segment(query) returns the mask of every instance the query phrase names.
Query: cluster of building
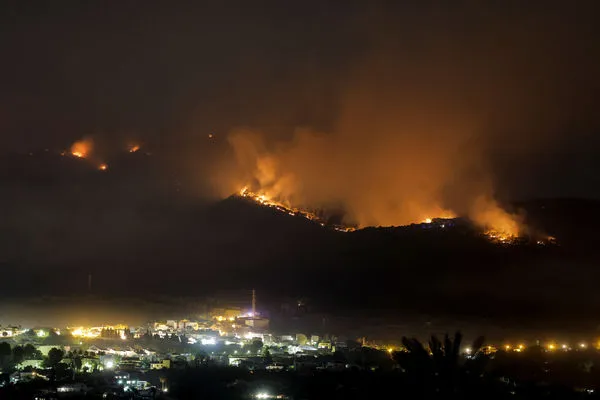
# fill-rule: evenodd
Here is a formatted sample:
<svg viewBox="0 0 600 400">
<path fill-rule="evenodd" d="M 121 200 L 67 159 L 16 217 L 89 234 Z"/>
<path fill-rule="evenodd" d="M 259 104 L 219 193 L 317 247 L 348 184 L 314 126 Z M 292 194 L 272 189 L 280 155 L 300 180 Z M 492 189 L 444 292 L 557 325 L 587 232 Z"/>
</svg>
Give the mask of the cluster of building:
<svg viewBox="0 0 600 400">
<path fill-rule="evenodd" d="M 27 330 L 18 325 L 12 325 L 4 326 L 0 325 L 0 336 L 3 338 L 8 338 L 19 335 L 25 332 Z"/>
<path fill-rule="evenodd" d="M 46 327 L 24 328 L 20 326 L 0 327 L 0 333 L 13 350 L 16 346 L 29 347 L 29 356 L 20 358 L 11 368 L 10 383 L 25 382 L 38 379 L 48 380 L 50 352 L 59 348 L 61 356 L 58 362 L 71 371 L 108 374 L 110 378 L 106 393 L 130 391 L 144 392 L 152 395 L 157 390 L 168 391 L 168 384 L 158 378 L 164 369 L 181 369 L 203 365 L 234 366 L 251 370 L 344 370 L 350 368 L 374 368 L 392 361 L 391 353 L 405 350 L 399 345 L 370 342 L 364 338 L 353 340 L 329 335 L 300 333 L 276 334 L 270 330 L 269 319 L 256 312 L 256 297 L 253 290 L 251 311 L 243 312 L 241 308 L 213 308 L 200 319 L 171 319 L 151 322 L 143 326 L 133 327 L 122 324 L 86 327 L 82 326 L 58 328 Z M 600 342 L 595 346 L 590 342 L 580 342 L 575 345 L 551 341 L 546 342 L 489 345 L 482 349 L 484 353 L 525 351 L 530 345 L 548 352 L 580 351 L 595 347 L 600 349 Z M 60 385 L 57 390 L 62 393 L 86 392 L 80 381 Z M 473 356 L 476 350 L 464 346 L 460 352 L 467 358 Z M 426 222 L 426 224 L 448 224 L 446 220 Z M 372 357 L 372 364 L 365 362 L 368 357 Z"/>
<path fill-rule="evenodd" d="M 83 327 L 19 329 L 6 339 L 14 346 L 33 345 L 39 352 L 36 358 L 23 360 L 14 366 L 18 369 L 11 377 L 12 383 L 43 376 L 44 362 L 52 349 L 60 349 L 64 353 L 60 363 L 84 372 L 121 371 L 137 372 L 184 367 L 201 363 L 210 363 L 218 365 L 245 366 L 251 368 L 279 369 L 300 362 L 303 357 L 313 358 L 332 354 L 337 350 L 347 348 L 347 342 L 334 337 L 302 334 L 275 335 L 268 331 L 269 320 L 254 313 L 240 314 L 234 309 L 216 309 L 210 320 L 191 321 L 187 319 L 177 320 L 155 321 L 144 327 L 131 328 L 124 325 L 107 325 L 96 327 Z"/>
</svg>

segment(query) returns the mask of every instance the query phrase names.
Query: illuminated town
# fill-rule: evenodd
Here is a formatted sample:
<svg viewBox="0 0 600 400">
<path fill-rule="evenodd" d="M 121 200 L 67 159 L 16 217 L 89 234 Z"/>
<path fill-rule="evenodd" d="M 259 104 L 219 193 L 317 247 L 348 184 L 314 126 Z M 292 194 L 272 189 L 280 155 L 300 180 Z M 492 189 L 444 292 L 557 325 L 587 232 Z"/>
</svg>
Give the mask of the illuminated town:
<svg viewBox="0 0 600 400">
<path fill-rule="evenodd" d="M 0 387 L 8 385 L 24 385 L 54 381 L 59 375 L 76 377 L 56 385 L 57 397 L 80 393 L 103 393 L 104 398 L 169 398 L 171 386 L 169 378 L 175 373 L 192 368 L 232 368 L 262 377 L 276 380 L 288 373 L 341 373 L 345 371 L 384 371 L 397 369 L 403 354 L 412 354 L 416 340 L 403 338 L 391 341 L 331 334 L 323 330 L 313 332 L 305 331 L 273 332 L 270 328 L 270 320 L 257 311 L 256 294 L 253 289 L 249 310 L 245 312 L 239 307 L 215 307 L 202 318 L 153 321 L 141 326 L 131 326 L 124 324 L 105 324 L 97 326 L 36 327 L 10 326 L 0 327 L 0 345 L 10 349 L 10 361 L 5 358 L 0 371 L 5 373 L 6 380 L 0 382 Z M 600 357 L 600 337 L 574 342 L 554 340 L 504 341 L 496 343 L 461 343 L 458 336 L 453 340 L 460 343 L 459 353 L 463 363 L 481 356 L 491 359 L 532 354 L 543 354 L 550 359 L 573 353 L 575 357 Z M 271 386 L 250 392 L 250 398 L 292 398 Z M 434 340 L 425 348 L 431 357 L 438 351 Z M 88 386 L 94 377 L 102 377 L 104 383 L 96 386 Z M 47 398 L 52 393 L 41 391 L 37 398 Z"/>
</svg>

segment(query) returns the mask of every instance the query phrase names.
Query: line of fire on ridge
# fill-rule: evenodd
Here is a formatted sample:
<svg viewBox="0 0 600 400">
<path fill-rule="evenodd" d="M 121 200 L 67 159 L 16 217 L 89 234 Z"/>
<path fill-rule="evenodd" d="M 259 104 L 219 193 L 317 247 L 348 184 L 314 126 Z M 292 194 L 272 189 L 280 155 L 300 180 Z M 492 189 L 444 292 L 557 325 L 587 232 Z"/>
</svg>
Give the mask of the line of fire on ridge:
<svg viewBox="0 0 600 400">
<path fill-rule="evenodd" d="M 284 203 L 271 198 L 263 194 L 251 191 L 248 187 L 244 187 L 239 192 L 239 196 L 249 199 L 263 206 L 275 209 L 281 213 L 285 213 L 291 216 L 300 216 L 305 218 L 322 226 L 341 232 L 351 232 L 356 230 L 356 227 L 333 224 L 328 224 L 327 221 L 315 213 L 308 210 L 302 209 L 284 204 Z M 500 244 L 515 244 L 524 239 L 518 235 L 507 233 L 493 229 L 483 231 L 483 235 L 492 242 Z M 445 228 L 450 221 L 454 221 L 456 218 L 428 218 L 420 223 L 423 224 L 429 224 Z M 554 244 L 556 239 L 548 235 L 548 237 L 536 240 L 536 244 L 541 245 Z"/>
</svg>

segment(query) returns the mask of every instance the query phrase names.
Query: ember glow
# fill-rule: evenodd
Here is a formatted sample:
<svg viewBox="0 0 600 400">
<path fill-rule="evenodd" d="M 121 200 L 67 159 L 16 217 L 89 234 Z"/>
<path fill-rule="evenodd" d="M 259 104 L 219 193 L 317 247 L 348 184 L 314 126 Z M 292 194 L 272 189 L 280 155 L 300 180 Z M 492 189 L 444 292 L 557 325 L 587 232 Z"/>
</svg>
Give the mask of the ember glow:
<svg viewBox="0 0 600 400">
<path fill-rule="evenodd" d="M 517 235 L 512 234 L 492 229 L 489 230 L 484 232 L 485 236 L 487 237 L 492 241 L 502 243 L 511 243 L 520 237 Z"/>
<path fill-rule="evenodd" d="M 513 243 L 524 231 L 520 218 L 507 212 L 496 202 L 491 194 L 493 190 L 487 175 L 483 174 L 475 179 L 465 173 L 465 178 L 460 180 L 462 168 L 469 169 L 484 163 L 477 157 L 465 164 L 468 155 L 456 150 L 457 146 L 448 139 L 443 131 L 433 136 L 448 141 L 438 144 L 435 140 L 430 144 L 422 143 L 420 138 L 399 139 L 391 134 L 381 136 L 379 143 L 367 142 L 345 133 L 323 134 L 301 131 L 293 141 L 273 147 L 264 142 L 261 134 L 250 131 L 233 132 L 229 138 L 242 173 L 238 180 L 248 184 L 241 196 L 251 198 L 257 202 L 293 215 L 303 213 L 307 218 L 323 224 L 323 218 L 305 210 L 315 209 L 324 210 L 333 209 L 344 210 L 344 227 L 404 226 L 455 218 L 459 216 L 469 218 L 492 242 Z M 372 155 L 364 151 L 375 148 Z"/>
<path fill-rule="evenodd" d="M 79 158 L 87 158 L 93 149 L 93 145 L 92 141 L 88 139 L 85 139 L 80 141 L 75 142 L 71 147 L 70 151 L 73 156 Z"/>
<path fill-rule="evenodd" d="M 509 243 L 517 239 L 522 233 L 521 223 L 518 216 L 510 214 L 504 210 L 494 201 L 485 197 L 478 197 L 471 208 L 470 218 L 484 230 L 486 236 L 493 241 L 503 243 Z"/>
<path fill-rule="evenodd" d="M 523 228 L 518 216 L 512 215 L 503 210 L 494 202 L 487 202 L 478 198 L 479 212 L 469 218 L 475 225 L 480 227 L 484 236 L 493 243 L 509 245 L 515 244 L 523 238 Z M 309 210 L 293 206 L 288 203 L 276 200 L 262 191 L 251 191 L 247 185 L 238 191 L 239 196 L 253 201 L 263 206 L 275 209 L 279 212 L 293 216 L 298 216 L 317 223 L 321 226 L 341 232 L 354 232 L 358 227 L 344 225 L 328 224 L 325 218 Z M 417 224 L 430 225 L 440 229 L 446 228 L 449 224 L 453 224 L 457 219 L 456 215 L 447 212 L 435 218 L 426 218 Z M 551 236 L 536 235 L 535 243 L 539 245 L 556 244 L 556 239 Z"/>
<path fill-rule="evenodd" d="M 263 193 L 250 191 L 247 186 L 246 186 L 239 191 L 240 196 L 254 201 L 264 206 L 273 208 L 282 213 L 285 213 L 291 216 L 299 216 L 315 222 L 324 227 L 327 226 L 337 231 L 344 232 L 349 232 L 355 230 L 355 228 L 350 226 L 336 225 L 328 224 L 324 219 L 313 212 L 295 207 L 273 199 Z"/>
</svg>

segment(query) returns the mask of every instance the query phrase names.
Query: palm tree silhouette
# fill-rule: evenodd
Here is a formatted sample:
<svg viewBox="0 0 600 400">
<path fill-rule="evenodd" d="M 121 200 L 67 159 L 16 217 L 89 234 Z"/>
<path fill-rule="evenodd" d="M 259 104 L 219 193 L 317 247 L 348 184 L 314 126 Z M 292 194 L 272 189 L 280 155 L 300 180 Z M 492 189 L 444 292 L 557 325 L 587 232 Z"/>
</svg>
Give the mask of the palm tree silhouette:
<svg viewBox="0 0 600 400">
<path fill-rule="evenodd" d="M 428 350 L 417 338 L 403 338 L 402 342 L 406 350 L 405 352 L 398 352 L 393 355 L 395 359 L 404 371 L 413 390 L 420 392 L 428 397 L 456 398 L 481 387 L 484 368 L 487 358 L 481 351 L 484 340 L 483 336 L 478 338 L 472 344 L 470 354 L 466 357 L 461 356 L 461 344 L 463 337 L 460 332 L 456 332 L 452 340 L 447 333 L 444 337 L 443 342 L 435 336 L 431 337 Z"/>
</svg>

